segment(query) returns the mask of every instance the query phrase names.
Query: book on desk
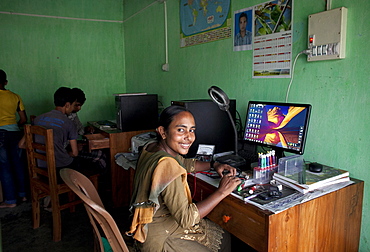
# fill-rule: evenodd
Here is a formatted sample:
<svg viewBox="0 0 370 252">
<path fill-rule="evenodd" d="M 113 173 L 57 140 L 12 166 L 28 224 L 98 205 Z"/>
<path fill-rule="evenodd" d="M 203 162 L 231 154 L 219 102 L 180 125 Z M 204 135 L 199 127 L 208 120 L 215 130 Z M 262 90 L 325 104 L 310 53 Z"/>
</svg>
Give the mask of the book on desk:
<svg viewBox="0 0 370 252">
<path fill-rule="evenodd" d="M 299 183 L 299 173 L 290 174 L 288 175 L 281 173 L 276 173 L 273 175 L 273 179 L 282 184 L 290 187 L 302 193 L 306 193 L 319 188 L 330 185 L 343 182 L 350 180 L 349 176 L 349 172 L 341 169 L 339 169 L 324 165 L 322 172 L 316 173 L 305 170 L 305 183 Z"/>
</svg>

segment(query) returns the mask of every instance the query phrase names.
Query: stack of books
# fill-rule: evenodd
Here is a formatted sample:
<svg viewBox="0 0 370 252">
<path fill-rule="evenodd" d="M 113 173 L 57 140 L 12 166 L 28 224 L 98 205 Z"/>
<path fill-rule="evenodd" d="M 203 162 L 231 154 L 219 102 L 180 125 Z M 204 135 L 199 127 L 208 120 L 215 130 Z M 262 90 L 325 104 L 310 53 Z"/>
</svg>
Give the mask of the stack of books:
<svg viewBox="0 0 370 252">
<path fill-rule="evenodd" d="M 318 189 L 322 187 L 338 183 L 345 182 L 350 180 L 349 176 L 349 172 L 344 170 L 338 169 L 328 166 L 323 165 L 322 172 L 316 173 L 306 170 L 304 175 L 298 173 L 287 175 L 280 173 L 274 173 L 273 178 L 275 180 L 283 185 L 287 186 L 296 190 L 304 194 L 311 191 Z M 302 177 L 305 177 L 305 181 L 302 182 Z"/>
</svg>

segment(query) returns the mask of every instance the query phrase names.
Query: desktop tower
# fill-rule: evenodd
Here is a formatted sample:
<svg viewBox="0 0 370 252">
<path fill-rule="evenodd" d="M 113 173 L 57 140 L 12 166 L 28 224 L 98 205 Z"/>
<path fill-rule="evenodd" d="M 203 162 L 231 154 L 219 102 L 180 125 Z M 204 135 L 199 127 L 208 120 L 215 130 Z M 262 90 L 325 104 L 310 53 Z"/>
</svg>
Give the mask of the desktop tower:
<svg viewBox="0 0 370 252">
<path fill-rule="evenodd" d="M 235 147 L 234 140 L 235 139 L 233 127 L 228 115 L 227 112 L 223 111 L 211 100 L 183 100 L 181 101 L 172 101 L 170 104 L 182 106 L 191 111 L 195 119 L 196 127 L 196 139 L 189 151 L 186 157 L 192 158 L 195 157 L 199 144 L 215 145 L 214 154 L 230 151 L 234 151 Z M 229 110 L 235 122 L 236 112 L 236 100 L 230 100 L 230 108 Z"/>
<path fill-rule="evenodd" d="M 153 130 L 157 127 L 158 117 L 158 98 L 157 94 L 116 94 L 115 97 L 116 117 L 117 123 L 117 128 L 124 132 L 142 130 L 153 129 Z"/>
</svg>

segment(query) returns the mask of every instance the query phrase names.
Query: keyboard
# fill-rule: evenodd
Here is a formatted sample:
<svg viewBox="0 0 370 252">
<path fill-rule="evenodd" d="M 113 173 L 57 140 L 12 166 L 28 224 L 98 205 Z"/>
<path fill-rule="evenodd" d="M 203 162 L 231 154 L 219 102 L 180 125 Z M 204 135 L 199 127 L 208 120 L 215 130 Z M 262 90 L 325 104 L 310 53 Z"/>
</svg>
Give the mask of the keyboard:
<svg viewBox="0 0 370 252">
<path fill-rule="evenodd" d="M 246 163 L 245 159 L 243 157 L 236 155 L 223 155 L 225 156 L 218 157 L 215 161 L 219 162 L 220 163 L 227 164 L 236 168 L 238 168 L 244 166 Z"/>
<path fill-rule="evenodd" d="M 256 152 L 247 150 L 240 150 L 239 152 L 238 150 L 238 155 L 242 157 L 246 160 L 247 160 L 252 163 L 258 161 L 258 154 Z"/>
<path fill-rule="evenodd" d="M 244 158 L 246 164 L 245 167 L 246 170 L 250 170 L 252 169 L 251 166 L 252 163 L 258 162 L 258 155 L 255 151 L 247 150 L 240 150 L 237 154 L 243 158 Z"/>
<path fill-rule="evenodd" d="M 114 128 L 118 127 L 117 126 L 117 124 L 111 121 L 107 120 L 100 120 L 102 121 L 97 121 L 98 124 L 102 126 L 108 126 Z"/>
</svg>

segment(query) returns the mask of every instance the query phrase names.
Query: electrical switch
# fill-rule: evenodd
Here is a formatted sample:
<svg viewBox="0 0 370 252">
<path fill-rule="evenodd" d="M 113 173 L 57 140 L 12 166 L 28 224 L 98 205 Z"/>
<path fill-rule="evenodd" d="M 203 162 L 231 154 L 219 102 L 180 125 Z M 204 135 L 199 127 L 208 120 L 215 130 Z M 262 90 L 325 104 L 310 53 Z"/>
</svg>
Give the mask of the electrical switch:
<svg viewBox="0 0 370 252">
<path fill-rule="evenodd" d="M 312 56 L 317 56 L 317 48 L 318 47 L 314 46 L 312 48 Z"/>
<path fill-rule="evenodd" d="M 318 57 L 320 55 L 322 55 L 322 46 L 320 45 L 321 46 L 317 46 L 317 53 Z"/>
<path fill-rule="evenodd" d="M 327 55 L 327 45 L 322 45 L 322 55 Z"/>
<path fill-rule="evenodd" d="M 307 60 L 310 61 L 326 60 L 341 59 L 345 58 L 346 35 L 347 17 L 347 7 L 341 7 L 336 9 L 332 9 L 323 12 L 312 14 L 308 16 L 308 48 L 312 50 L 312 53 L 308 55 Z"/>
</svg>

